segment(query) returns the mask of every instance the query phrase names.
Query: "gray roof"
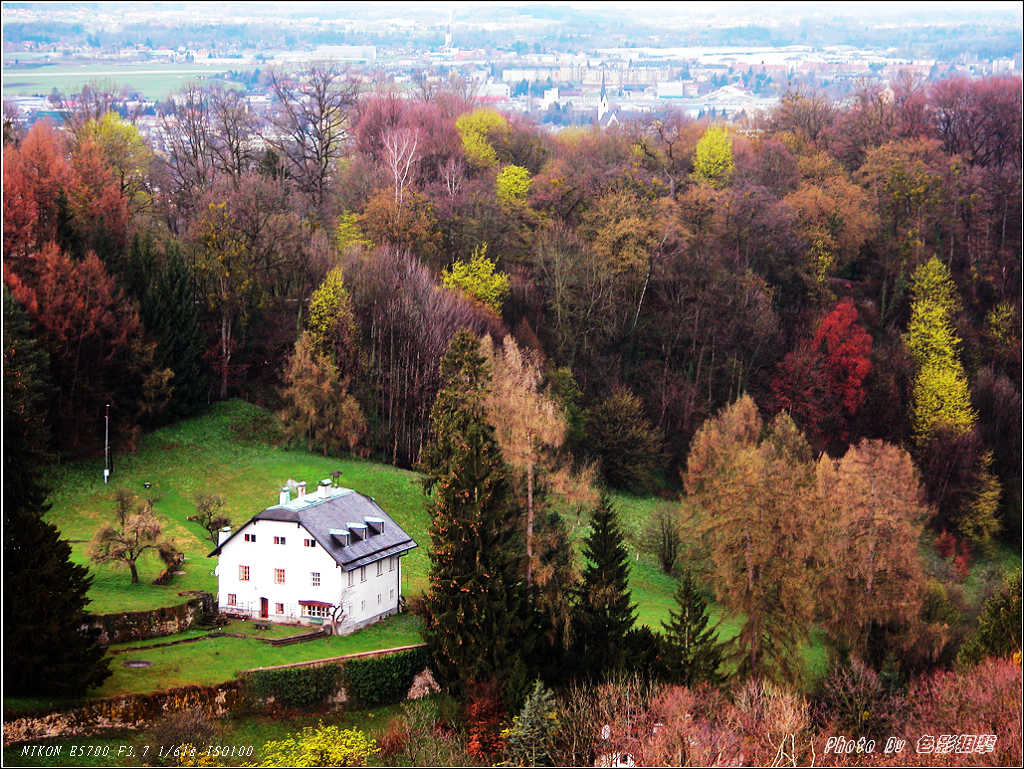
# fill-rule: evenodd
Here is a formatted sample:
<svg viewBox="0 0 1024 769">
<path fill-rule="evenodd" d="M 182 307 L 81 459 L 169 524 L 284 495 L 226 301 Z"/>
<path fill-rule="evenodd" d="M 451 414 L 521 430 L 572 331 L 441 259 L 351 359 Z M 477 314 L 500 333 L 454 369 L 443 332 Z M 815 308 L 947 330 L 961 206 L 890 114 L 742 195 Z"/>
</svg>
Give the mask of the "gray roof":
<svg viewBox="0 0 1024 769">
<path fill-rule="evenodd" d="M 254 516 L 209 554 L 210 557 L 219 555 L 223 547 L 250 523 L 261 520 L 294 522 L 303 526 L 346 572 L 389 556 L 400 555 L 416 547 L 417 543 L 371 498 L 350 489 L 329 487 L 326 498 L 319 497 L 317 492 L 268 508 Z M 368 527 L 365 538 L 345 546 L 329 532 L 333 530 L 348 530 L 348 524 L 365 524 L 367 518 L 384 521 L 383 532 L 378 534 Z"/>
</svg>

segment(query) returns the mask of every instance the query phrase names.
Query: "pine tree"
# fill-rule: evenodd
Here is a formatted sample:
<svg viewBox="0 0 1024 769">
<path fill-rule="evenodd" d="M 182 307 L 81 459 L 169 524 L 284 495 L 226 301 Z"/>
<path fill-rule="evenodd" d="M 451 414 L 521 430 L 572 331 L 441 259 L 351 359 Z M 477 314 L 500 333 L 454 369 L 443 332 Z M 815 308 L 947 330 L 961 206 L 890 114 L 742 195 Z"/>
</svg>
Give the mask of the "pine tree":
<svg viewBox="0 0 1024 769">
<path fill-rule="evenodd" d="M 49 377 L 49 357 L 32 336 L 29 318 L 20 304 L 13 297 L 8 287 L 3 285 L 3 402 L 4 410 L 3 431 L 4 435 L 3 468 L 3 508 L 19 504 L 38 511 L 44 510 L 46 491 L 38 482 L 39 467 L 51 460 L 49 452 L 50 432 L 46 419 L 49 403 L 53 390 Z"/>
<path fill-rule="evenodd" d="M 35 696 L 48 695 L 83 695 L 88 688 L 99 685 L 110 673 L 104 647 L 98 643 L 98 629 L 82 629 L 88 618 L 85 609 L 91 579 L 86 568 L 70 562 L 71 548 L 53 525 L 45 522 L 37 511 L 22 506 L 4 504 L 4 683 L 7 694 Z"/>
<path fill-rule="evenodd" d="M 635 606 L 630 604 L 628 555 L 616 512 L 607 496 L 603 494 L 592 516 L 592 528 L 584 544 L 584 554 L 587 564 L 584 569 L 582 585 L 577 589 L 575 619 L 576 657 L 583 673 L 592 678 L 599 678 L 622 668 L 626 659 L 626 638 L 636 619 Z"/>
<path fill-rule="evenodd" d="M 168 368 L 173 371 L 172 394 L 164 416 L 167 421 L 174 421 L 194 414 L 208 402 L 209 384 L 202 362 L 204 344 L 194 278 L 176 242 L 168 244 L 162 255 L 158 253 L 151 237 L 134 238 L 122 279 L 129 294 L 137 303 L 140 318 L 148 332 L 157 343 L 155 361 L 159 368 Z"/>
<path fill-rule="evenodd" d="M 29 334 L 29 319 L 4 286 L 4 490 L 3 495 L 4 683 L 7 695 L 83 694 L 88 687 L 100 684 L 110 673 L 104 650 L 97 642 L 97 631 L 82 631 L 90 579 L 86 568 L 70 563 L 70 546 L 59 537 L 58 529 L 42 520 L 47 492 L 40 479 L 40 470 L 47 458 L 49 432 L 44 418 L 48 389 L 47 378 L 48 359 Z"/>
<path fill-rule="evenodd" d="M 429 589 L 426 599 L 427 620 L 425 633 L 440 679 L 457 691 L 467 691 L 473 683 L 496 681 L 505 686 L 507 695 L 526 684 L 524 660 L 531 654 L 534 629 L 520 572 L 523 544 L 506 468 L 486 413 L 485 402 L 491 373 L 477 339 L 467 330 L 456 333 L 440 364 L 442 383 L 431 412 L 432 438 L 423 451 L 422 467 L 427 492 L 433 489 Z"/>
<path fill-rule="evenodd" d="M 665 631 L 666 664 L 671 677 L 676 683 L 691 687 L 702 680 L 716 685 L 723 680 L 718 671 L 722 661 L 722 651 L 717 641 L 715 630 L 710 624 L 706 601 L 690 571 L 684 568 L 675 597 L 679 611 L 669 611 L 670 621 L 662 624 Z"/>
<path fill-rule="evenodd" d="M 505 753 L 507 764 L 514 766 L 551 766 L 555 734 L 558 728 L 557 711 L 554 695 L 537 679 L 519 714 L 514 717 L 512 726 L 503 733 L 507 741 Z"/>
</svg>

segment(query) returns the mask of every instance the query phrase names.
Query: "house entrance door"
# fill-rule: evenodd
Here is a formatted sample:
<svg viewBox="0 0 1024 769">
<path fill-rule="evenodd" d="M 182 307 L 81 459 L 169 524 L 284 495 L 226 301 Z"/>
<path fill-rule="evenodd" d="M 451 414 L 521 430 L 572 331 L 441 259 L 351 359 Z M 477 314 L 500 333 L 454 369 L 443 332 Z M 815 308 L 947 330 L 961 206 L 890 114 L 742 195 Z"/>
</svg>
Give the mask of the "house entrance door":
<svg viewBox="0 0 1024 769">
<path fill-rule="evenodd" d="M 269 614 L 269 603 L 267 598 L 260 598 L 260 618 L 268 618 Z"/>
</svg>

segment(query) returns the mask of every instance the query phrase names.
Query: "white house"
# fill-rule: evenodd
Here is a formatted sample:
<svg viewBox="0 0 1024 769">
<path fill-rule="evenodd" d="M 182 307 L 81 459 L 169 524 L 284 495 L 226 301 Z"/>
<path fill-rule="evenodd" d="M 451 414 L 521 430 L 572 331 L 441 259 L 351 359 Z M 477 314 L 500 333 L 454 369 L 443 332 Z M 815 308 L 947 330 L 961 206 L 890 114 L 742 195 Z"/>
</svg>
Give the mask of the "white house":
<svg viewBox="0 0 1024 769">
<path fill-rule="evenodd" d="M 281 490 L 279 503 L 258 513 L 233 533 L 227 527 L 221 531 L 219 546 L 209 554 L 218 557 L 219 608 L 223 614 L 264 619 L 268 621 L 331 625 L 335 633 L 348 633 L 398 611 L 401 594 L 401 557 L 418 545 L 373 499 L 350 489 L 332 486 L 330 479 L 319 483 L 316 491 L 307 494 L 304 481 L 297 484 L 298 496 L 293 500 L 288 486 Z"/>
</svg>

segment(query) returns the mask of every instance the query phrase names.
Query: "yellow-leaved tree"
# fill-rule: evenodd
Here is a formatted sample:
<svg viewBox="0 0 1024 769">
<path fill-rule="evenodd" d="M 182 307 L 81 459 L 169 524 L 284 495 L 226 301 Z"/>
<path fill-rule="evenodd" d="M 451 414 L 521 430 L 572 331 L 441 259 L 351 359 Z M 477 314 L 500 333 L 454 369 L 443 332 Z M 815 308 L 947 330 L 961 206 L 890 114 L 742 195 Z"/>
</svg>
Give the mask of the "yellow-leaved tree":
<svg viewBox="0 0 1024 769">
<path fill-rule="evenodd" d="M 732 152 L 732 141 L 725 126 L 710 126 L 697 144 L 694 158 L 693 175 L 698 181 L 713 187 L 722 187 L 727 186 L 731 178 L 735 167 Z"/>
<path fill-rule="evenodd" d="M 911 280 L 911 317 L 904 343 L 918 369 L 913 386 L 911 418 L 916 442 L 921 445 L 941 424 L 960 434 L 971 430 L 976 420 L 976 415 L 971 405 L 966 374 L 959 356 L 960 340 L 953 327 L 953 319 L 960 305 L 949 269 L 935 256 L 915 270 Z"/>
<path fill-rule="evenodd" d="M 483 243 L 474 250 L 469 261 L 456 260 L 451 266 L 442 272 L 442 283 L 445 288 L 461 291 L 499 314 L 509 293 L 509 279 L 506 274 L 496 271 L 496 262 L 487 257 L 487 244 Z"/>
<path fill-rule="evenodd" d="M 904 343 L 916 367 L 912 389 L 911 420 L 915 446 L 927 479 L 931 500 L 939 508 L 940 516 L 976 545 L 987 547 L 999 526 L 997 514 L 1001 491 L 999 481 L 991 470 L 993 454 L 981 448 L 976 438 L 977 413 L 972 405 L 967 375 L 960 358 L 960 340 L 955 331 L 954 319 L 961 305 L 949 268 L 934 256 L 915 270 L 911 278 L 911 316 Z"/>
<path fill-rule="evenodd" d="M 509 135 L 509 127 L 506 118 L 494 109 L 481 108 L 459 116 L 454 124 L 460 136 L 464 153 L 471 166 L 478 169 L 492 167 L 498 164 L 499 160 L 498 148 Z"/>
</svg>

